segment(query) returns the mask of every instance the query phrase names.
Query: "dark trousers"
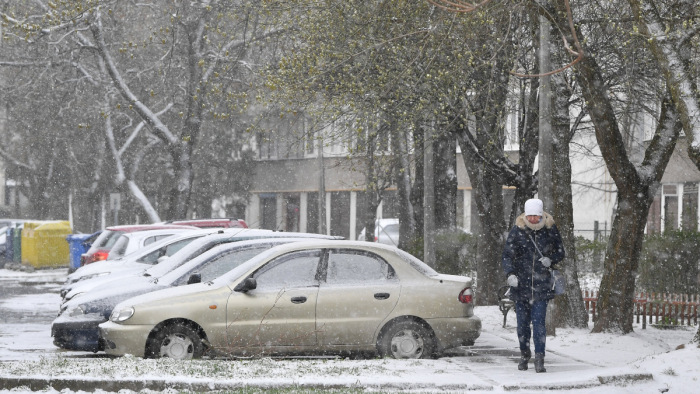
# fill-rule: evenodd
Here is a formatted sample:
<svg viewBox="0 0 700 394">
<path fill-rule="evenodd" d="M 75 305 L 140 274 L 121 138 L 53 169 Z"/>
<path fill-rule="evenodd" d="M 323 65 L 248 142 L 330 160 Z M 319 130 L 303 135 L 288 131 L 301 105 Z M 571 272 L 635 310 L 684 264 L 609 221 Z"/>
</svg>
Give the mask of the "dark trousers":
<svg viewBox="0 0 700 394">
<path fill-rule="evenodd" d="M 515 307 L 517 323 L 517 333 L 521 352 L 528 352 L 530 348 L 530 338 L 532 337 L 535 349 L 535 353 L 545 353 L 546 333 L 545 320 L 548 300 L 542 301 L 536 301 L 532 303 L 528 301 L 521 301 L 515 302 Z"/>
</svg>

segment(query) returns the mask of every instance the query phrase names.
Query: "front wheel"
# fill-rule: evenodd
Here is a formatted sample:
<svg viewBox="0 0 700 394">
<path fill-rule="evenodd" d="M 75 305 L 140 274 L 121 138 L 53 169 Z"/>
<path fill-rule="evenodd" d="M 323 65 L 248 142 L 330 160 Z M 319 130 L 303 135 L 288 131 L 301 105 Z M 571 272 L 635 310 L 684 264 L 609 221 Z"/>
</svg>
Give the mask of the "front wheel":
<svg viewBox="0 0 700 394">
<path fill-rule="evenodd" d="M 164 357 L 183 360 L 201 358 L 204 350 L 204 346 L 196 331 L 187 326 L 180 324 L 171 324 L 160 329 L 149 343 L 147 351 L 147 355 L 152 358 L 162 358 Z"/>
<path fill-rule="evenodd" d="M 410 359 L 431 358 L 435 351 L 435 341 L 429 329 L 422 325 L 413 321 L 403 321 L 391 324 L 380 340 L 378 344 L 378 350 L 381 357 L 392 357 L 396 359 Z"/>
</svg>

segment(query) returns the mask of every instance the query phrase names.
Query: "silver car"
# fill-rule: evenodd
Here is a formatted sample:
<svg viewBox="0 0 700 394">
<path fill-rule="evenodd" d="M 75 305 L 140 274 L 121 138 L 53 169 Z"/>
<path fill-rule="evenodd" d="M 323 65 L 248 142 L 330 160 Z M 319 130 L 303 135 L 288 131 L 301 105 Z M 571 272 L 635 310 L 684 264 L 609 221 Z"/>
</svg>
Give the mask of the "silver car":
<svg viewBox="0 0 700 394">
<path fill-rule="evenodd" d="M 383 357 L 406 358 L 426 358 L 438 356 L 444 349 L 473 344 L 480 334 L 482 321 L 473 314 L 472 281 L 469 277 L 440 274 L 413 256 L 394 247 L 368 242 L 314 240 L 276 246 L 212 281 L 159 291 L 125 300 L 115 307 L 109 321 L 100 325 L 100 334 L 107 354 L 155 358 L 166 357 L 185 359 L 224 355 L 247 356 L 321 354 L 340 354 L 352 352 L 374 352 Z"/>
</svg>

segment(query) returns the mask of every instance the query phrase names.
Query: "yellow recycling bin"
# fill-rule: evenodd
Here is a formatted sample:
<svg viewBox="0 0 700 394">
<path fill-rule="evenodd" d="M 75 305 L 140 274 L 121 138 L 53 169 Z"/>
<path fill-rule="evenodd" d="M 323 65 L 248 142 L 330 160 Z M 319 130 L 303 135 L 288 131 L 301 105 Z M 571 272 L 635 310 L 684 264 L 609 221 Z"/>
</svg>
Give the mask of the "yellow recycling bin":
<svg viewBox="0 0 700 394">
<path fill-rule="evenodd" d="M 73 233 L 69 221 L 37 221 L 35 222 L 25 222 L 21 237 L 21 251 L 22 263 L 30 265 L 36 268 L 68 266 L 70 261 L 70 255 L 69 246 L 66 236 Z"/>
</svg>

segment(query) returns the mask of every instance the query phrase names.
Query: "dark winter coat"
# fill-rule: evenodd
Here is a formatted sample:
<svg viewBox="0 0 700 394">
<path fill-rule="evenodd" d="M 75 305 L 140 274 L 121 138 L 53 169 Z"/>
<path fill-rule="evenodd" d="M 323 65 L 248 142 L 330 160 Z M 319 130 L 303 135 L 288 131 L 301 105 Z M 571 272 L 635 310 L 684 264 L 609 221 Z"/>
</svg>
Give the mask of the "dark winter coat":
<svg viewBox="0 0 700 394">
<path fill-rule="evenodd" d="M 518 286 L 510 288 L 510 298 L 515 301 L 533 301 L 548 300 L 554 297 L 551 269 L 557 268 L 557 264 L 564 260 L 565 254 L 562 240 L 552 216 L 545 212 L 540 223 L 533 225 L 528 222 L 523 213 L 516 220 L 515 225 L 509 233 L 502 255 L 502 268 L 507 277 L 514 273 L 518 279 Z M 544 267 L 539 260 L 541 256 L 535 247 L 532 240 L 536 242 L 537 246 L 543 255 L 550 258 L 552 263 L 550 268 Z"/>
</svg>

